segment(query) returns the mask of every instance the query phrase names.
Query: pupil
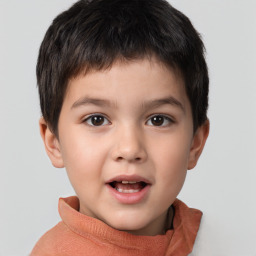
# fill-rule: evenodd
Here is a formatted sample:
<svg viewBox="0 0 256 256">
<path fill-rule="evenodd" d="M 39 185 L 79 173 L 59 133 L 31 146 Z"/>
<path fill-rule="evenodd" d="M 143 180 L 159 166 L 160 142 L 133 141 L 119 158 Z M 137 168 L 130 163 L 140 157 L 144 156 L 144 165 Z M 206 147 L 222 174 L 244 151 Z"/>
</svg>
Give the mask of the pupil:
<svg viewBox="0 0 256 256">
<path fill-rule="evenodd" d="M 160 116 L 155 116 L 154 118 L 153 116 L 152 123 L 156 126 L 161 126 L 163 124 L 164 118 Z"/>
<path fill-rule="evenodd" d="M 100 116 L 94 116 L 92 119 L 92 124 L 96 126 L 102 125 L 104 121 L 104 118 Z"/>
</svg>

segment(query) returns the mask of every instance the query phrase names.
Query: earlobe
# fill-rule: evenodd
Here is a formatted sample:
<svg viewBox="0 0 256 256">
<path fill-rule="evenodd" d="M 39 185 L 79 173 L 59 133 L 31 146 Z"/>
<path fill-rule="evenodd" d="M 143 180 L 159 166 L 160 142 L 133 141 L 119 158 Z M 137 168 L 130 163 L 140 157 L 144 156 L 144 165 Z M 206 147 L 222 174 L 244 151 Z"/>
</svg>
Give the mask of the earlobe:
<svg viewBox="0 0 256 256">
<path fill-rule="evenodd" d="M 202 152 L 208 136 L 209 134 L 209 126 L 210 128 L 209 120 L 207 120 L 204 124 L 199 127 L 198 128 L 193 138 L 192 144 L 191 145 L 189 159 L 188 166 L 188 170 L 193 169 L 196 165 L 199 158 Z"/>
<path fill-rule="evenodd" d="M 45 121 L 43 117 L 41 117 L 39 121 L 40 132 L 42 139 L 43 140 L 46 152 L 50 159 L 54 167 L 58 168 L 62 168 L 65 166 L 64 165 L 60 148 L 59 142 L 57 138 L 51 130 Z"/>
</svg>

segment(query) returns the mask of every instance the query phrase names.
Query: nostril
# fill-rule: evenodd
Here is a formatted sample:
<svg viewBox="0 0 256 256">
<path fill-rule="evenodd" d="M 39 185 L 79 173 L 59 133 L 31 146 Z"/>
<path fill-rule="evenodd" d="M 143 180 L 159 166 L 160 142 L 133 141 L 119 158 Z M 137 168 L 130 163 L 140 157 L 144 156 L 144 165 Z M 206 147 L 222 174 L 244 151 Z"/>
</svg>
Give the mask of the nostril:
<svg viewBox="0 0 256 256">
<path fill-rule="evenodd" d="M 143 159 L 140 157 L 132 158 L 128 159 L 123 157 L 118 157 L 117 156 L 116 161 L 123 161 L 125 159 L 129 160 L 127 161 L 135 162 L 139 162 Z"/>
</svg>

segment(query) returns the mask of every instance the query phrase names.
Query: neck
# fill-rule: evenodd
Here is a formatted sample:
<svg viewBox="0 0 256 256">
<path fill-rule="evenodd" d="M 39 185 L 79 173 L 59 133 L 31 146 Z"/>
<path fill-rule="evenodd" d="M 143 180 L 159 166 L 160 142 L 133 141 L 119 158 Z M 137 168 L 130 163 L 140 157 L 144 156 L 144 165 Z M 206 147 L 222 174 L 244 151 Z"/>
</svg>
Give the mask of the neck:
<svg viewBox="0 0 256 256">
<path fill-rule="evenodd" d="M 170 229 L 172 229 L 173 218 L 174 214 L 174 210 L 172 206 L 171 205 L 167 211 L 166 211 L 158 218 L 152 223 L 149 225 L 141 229 L 135 230 L 123 230 L 131 234 L 135 235 L 146 236 L 150 236 L 163 235 Z"/>
</svg>

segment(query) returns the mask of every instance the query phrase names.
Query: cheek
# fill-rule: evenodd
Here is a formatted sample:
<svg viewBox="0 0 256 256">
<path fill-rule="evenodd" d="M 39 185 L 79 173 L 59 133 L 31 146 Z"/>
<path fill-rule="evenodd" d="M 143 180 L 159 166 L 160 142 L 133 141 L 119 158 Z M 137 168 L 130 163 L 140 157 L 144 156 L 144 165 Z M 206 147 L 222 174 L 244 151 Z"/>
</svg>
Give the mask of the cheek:
<svg viewBox="0 0 256 256">
<path fill-rule="evenodd" d="M 159 195 L 167 205 L 170 205 L 175 199 L 178 195 L 184 184 L 187 172 L 187 157 L 183 155 L 183 157 L 176 151 L 169 151 L 167 155 L 166 150 L 163 154 L 162 161 L 159 162 L 159 170 L 160 170 L 156 175 L 158 176 L 157 180 L 158 180 L 160 185 L 159 190 Z"/>
<path fill-rule="evenodd" d="M 64 164 L 70 178 L 71 180 L 74 176 L 77 179 L 84 179 L 89 176 L 98 175 L 101 169 L 100 167 L 106 156 L 105 152 L 107 152 L 102 145 L 103 144 L 96 141 L 92 136 L 86 136 L 82 133 L 76 132 L 71 133 L 71 131 L 67 137 L 66 135 L 62 142 L 61 147 L 62 151 L 62 155 L 64 162 Z"/>
<path fill-rule="evenodd" d="M 158 157 L 155 158 L 155 167 L 157 171 L 156 175 L 159 175 L 159 179 L 161 179 L 164 186 L 170 187 L 170 186 L 174 187 L 181 188 L 184 182 L 186 176 L 188 163 L 189 158 L 190 144 L 185 141 L 181 138 L 181 139 L 170 138 L 164 141 L 156 148 L 155 152 L 150 153 Z"/>
<path fill-rule="evenodd" d="M 180 171 L 187 170 L 187 166 L 189 157 L 189 153 L 187 149 L 182 150 L 177 147 L 166 150 L 162 150 L 162 159 L 161 164 L 163 167 L 163 169 L 167 170 L 167 168 L 171 172 L 175 174 L 176 173 L 178 174 Z"/>
</svg>

